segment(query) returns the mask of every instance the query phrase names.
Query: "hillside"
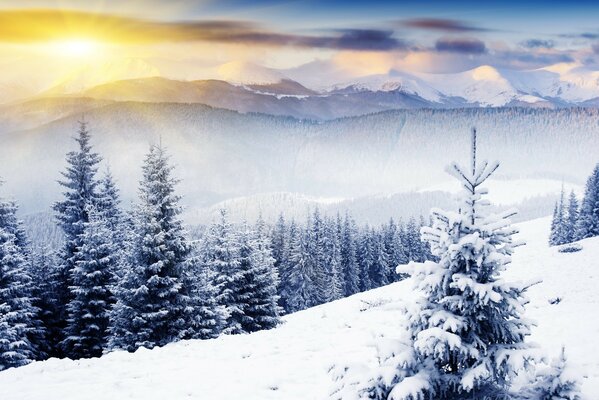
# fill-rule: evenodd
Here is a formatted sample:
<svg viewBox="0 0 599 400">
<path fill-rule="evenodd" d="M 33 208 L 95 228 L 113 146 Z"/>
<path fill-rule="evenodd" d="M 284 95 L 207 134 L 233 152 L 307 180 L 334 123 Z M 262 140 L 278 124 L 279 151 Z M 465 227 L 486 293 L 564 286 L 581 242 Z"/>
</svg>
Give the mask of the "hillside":
<svg viewBox="0 0 599 400">
<path fill-rule="evenodd" d="M 3 400 L 88 399 L 175 399 L 194 398 L 228 400 L 303 399 L 326 399 L 331 383 L 327 371 L 331 365 L 358 361 L 375 362 L 373 344 L 379 338 L 393 335 L 403 325 L 403 309 L 416 297 L 408 280 L 285 317 L 285 323 L 277 329 L 240 336 L 226 336 L 215 340 L 178 342 L 159 349 L 139 350 L 135 353 L 115 352 L 98 359 L 74 361 L 53 359 L 0 373 L 0 384 Z M 599 398 L 599 342 L 595 339 L 599 333 L 599 320 L 593 318 L 599 301 L 597 263 L 599 256 L 599 237 L 582 241 L 583 250 L 576 253 L 560 253 L 546 245 L 550 219 L 543 218 L 520 224 L 521 238 L 526 239 L 527 245 L 518 249 L 505 277 L 516 280 L 544 280 L 530 290 L 527 316 L 538 321 L 531 340 L 538 343 L 552 355 L 556 355 L 564 343 L 571 367 L 581 372 L 584 398 L 590 400 Z M 549 303 L 556 298 L 562 299 L 554 305 Z"/>
<path fill-rule="evenodd" d="M 188 209 L 207 207 L 224 200 L 264 193 L 288 192 L 321 198 L 352 198 L 393 194 L 430 188 L 448 181 L 443 169 L 454 158 L 465 154 L 467 133 L 473 124 L 480 132 L 481 157 L 502 160 L 501 179 L 525 178 L 571 182 L 579 185 L 595 164 L 599 146 L 598 110 L 588 109 L 556 110 L 504 109 L 416 110 L 392 111 L 319 123 L 259 114 L 242 114 L 197 104 L 147 103 L 124 102 L 108 104 L 85 111 L 95 148 L 110 165 L 122 191 L 126 205 L 135 197 L 141 162 L 150 143 L 162 142 L 172 155 L 185 204 Z M 73 110 L 72 114 L 31 129 L 0 133 L 0 175 L 5 182 L 3 192 L 17 197 L 24 213 L 44 211 L 60 196 L 60 188 L 56 182 L 64 165 L 64 154 L 75 145 L 72 138 L 78 128 L 81 112 Z M 12 118 L 6 113 L 0 120 Z"/>
</svg>

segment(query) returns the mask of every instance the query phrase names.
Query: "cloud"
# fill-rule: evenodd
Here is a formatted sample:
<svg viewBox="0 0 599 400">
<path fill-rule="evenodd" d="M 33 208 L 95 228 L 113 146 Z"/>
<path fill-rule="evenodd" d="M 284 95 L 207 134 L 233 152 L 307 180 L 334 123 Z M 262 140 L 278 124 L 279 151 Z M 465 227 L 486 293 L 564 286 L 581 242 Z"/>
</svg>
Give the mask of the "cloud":
<svg viewBox="0 0 599 400">
<path fill-rule="evenodd" d="M 536 49 L 540 48 L 549 49 L 553 48 L 555 46 L 555 42 L 553 40 L 533 39 L 529 39 L 520 43 L 521 46 L 530 49 Z"/>
<path fill-rule="evenodd" d="M 106 14 L 92 13 L 83 11 L 35 10 L 0 11 L 0 41 L 19 43 L 78 38 L 82 38 L 121 43 L 150 43 L 173 42 L 210 41 L 216 42 L 244 44 L 260 44 L 272 46 L 293 46 L 348 50 L 377 50 L 381 51 L 406 48 L 406 42 L 392 36 L 394 31 L 371 29 L 348 29 L 332 31 L 324 35 L 302 35 L 277 32 L 265 29 L 254 23 L 243 21 L 224 21 L 210 20 L 163 22 Z"/>
<path fill-rule="evenodd" d="M 322 48 L 344 50 L 377 51 L 383 51 L 401 49 L 406 49 L 407 45 L 404 41 L 393 37 L 393 31 L 384 30 L 362 29 L 347 29 L 335 31 L 339 33 L 335 35 L 328 35 L 316 36 L 285 34 L 270 32 L 246 32 L 229 35 L 225 40 L 228 41 L 242 43 L 250 43 L 283 46 L 295 46 L 311 48 Z"/>
<path fill-rule="evenodd" d="M 599 54 L 599 43 L 596 43 L 592 45 L 592 49 L 595 54 Z"/>
<path fill-rule="evenodd" d="M 458 20 L 429 18 L 425 18 L 423 19 L 414 19 L 399 21 L 396 23 L 400 26 L 428 30 L 451 32 L 457 32 L 488 31 L 488 29 L 477 27 Z"/>
<path fill-rule="evenodd" d="M 561 37 L 567 38 L 582 39 L 591 39 L 589 40 L 599 39 L 599 33 L 597 32 L 582 32 L 584 33 L 566 34 L 558 35 Z"/>
<path fill-rule="evenodd" d="M 486 53 L 487 49 L 485 43 L 477 39 L 467 38 L 441 38 L 436 41 L 435 45 L 435 49 L 440 52 L 450 52 L 470 54 L 481 54 Z"/>
</svg>

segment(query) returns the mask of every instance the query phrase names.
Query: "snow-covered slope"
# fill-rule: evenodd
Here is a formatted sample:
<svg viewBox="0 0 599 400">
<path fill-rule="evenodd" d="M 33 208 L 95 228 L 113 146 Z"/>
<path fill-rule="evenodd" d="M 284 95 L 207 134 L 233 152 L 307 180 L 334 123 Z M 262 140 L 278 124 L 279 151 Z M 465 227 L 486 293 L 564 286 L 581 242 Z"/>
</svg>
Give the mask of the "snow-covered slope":
<svg viewBox="0 0 599 400">
<path fill-rule="evenodd" d="M 0 389 L 2 400 L 73 399 L 186 399 L 253 400 L 281 399 L 285 400 L 326 399 L 332 384 L 327 372 L 332 364 L 364 361 L 375 364 L 375 352 L 373 345 L 380 337 L 393 336 L 404 323 L 404 309 L 416 296 L 408 280 L 285 317 L 285 323 L 277 329 L 239 336 L 227 336 L 208 341 L 187 341 L 152 350 L 141 349 L 135 353 L 115 352 L 98 359 L 74 361 L 53 359 L 0 373 Z M 544 280 L 531 289 L 527 315 L 538 322 L 531 340 L 540 344 L 551 355 L 556 355 L 564 343 L 571 367 L 580 371 L 584 398 L 590 400 L 599 398 L 599 343 L 596 339 L 599 334 L 599 319 L 595 318 L 599 294 L 596 289 L 599 284 L 599 237 L 582 241 L 583 250 L 577 253 L 561 253 L 546 245 L 550 220 L 544 218 L 520 224 L 521 236 L 527 240 L 527 246 L 518 248 L 506 277 L 515 280 Z M 562 299 L 556 304 L 549 303 L 556 298 Z"/>
</svg>

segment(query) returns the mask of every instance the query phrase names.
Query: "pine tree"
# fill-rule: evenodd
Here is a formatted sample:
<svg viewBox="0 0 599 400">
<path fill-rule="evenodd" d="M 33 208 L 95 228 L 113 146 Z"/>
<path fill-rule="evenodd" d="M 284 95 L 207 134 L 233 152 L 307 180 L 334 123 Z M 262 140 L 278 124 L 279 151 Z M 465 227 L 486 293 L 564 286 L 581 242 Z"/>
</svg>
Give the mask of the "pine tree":
<svg viewBox="0 0 599 400">
<path fill-rule="evenodd" d="M 323 265 L 325 274 L 324 283 L 325 281 L 325 301 L 328 302 L 342 298 L 344 291 L 344 279 L 341 261 L 341 249 L 339 232 L 337 228 L 338 224 L 330 219 L 326 219 L 324 226 L 323 245 L 324 261 Z"/>
<path fill-rule="evenodd" d="M 388 284 L 388 277 L 389 263 L 382 237 L 373 230 L 371 231 L 371 235 L 373 242 L 373 248 L 374 256 L 370 271 L 370 280 L 373 287 L 380 287 Z"/>
<path fill-rule="evenodd" d="M 277 270 L 279 276 L 282 276 L 285 262 L 285 257 L 287 253 L 287 226 L 283 214 L 281 213 L 273 229 L 271 242 L 272 244 L 272 255 L 275 260 L 275 267 Z"/>
<path fill-rule="evenodd" d="M 370 274 L 371 269 L 375 261 L 375 256 L 373 244 L 373 239 L 370 230 L 367 226 L 360 237 L 358 253 L 358 262 L 360 270 L 360 291 L 366 291 L 371 289 L 374 287 L 371 281 Z"/>
<path fill-rule="evenodd" d="M 565 220 L 565 242 L 569 243 L 573 242 L 577 240 L 577 226 L 579 214 L 579 208 L 578 201 L 574 192 L 575 191 L 571 191 L 568 202 L 567 211 L 567 216 Z"/>
<path fill-rule="evenodd" d="M 315 288 L 312 279 L 314 272 L 310 269 L 311 265 L 307 259 L 308 255 L 304 235 L 300 228 L 292 221 L 289 230 L 289 254 L 288 258 L 289 266 L 282 278 L 282 289 L 281 296 L 285 298 L 286 311 L 290 313 L 302 310 L 312 306 L 316 305 L 314 292 Z"/>
<path fill-rule="evenodd" d="M 64 234 L 64 245 L 58 256 L 59 262 L 52 273 L 52 279 L 54 283 L 54 293 L 57 305 L 56 326 L 49 327 L 49 334 L 61 334 L 57 337 L 50 336 L 48 337 L 58 356 L 63 355 L 59 345 L 64 338 L 61 333 L 65 331 L 68 314 L 67 306 L 72 301 L 72 293 L 69 288 L 72 284 L 72 273 L 80 259 L 79 250 L 83 245 L 82 241 L 84 226 L 89 220 L 88 210 L 90 206 L 95 206 L 97 198 L 95 177 L 97 170 L 97 165 L 101 160 L 98 154 L 93 152 L 90 142 L 91 137 L 85 122 L 80 122 L 78 135 L 75 139 L 78 145 L 78 150 L 67 153 L 66 159 L 67 163 L 66 171 L 62 173 L 63 179 L 58 183 L 65 188 L 63 200 L 54 204 L 53 208 L 56 213 L 56 218 Z"/>
<path fill-rule="evenodd" d="M 243 306 L 244 316 L 242 327 L 245 332 L 253 332 L 265 329 L 271 329 L 280 323 L 280 310 L 278 304 L 277 288 L 279 279 L 272 255 L 271 245 L 268 238 L 264 222 L 260 216 L 257 223 L 255 232 L 249 232 L 249 273 L 246 277 L 245 289 L 249 295 L 246 299 Z M 242 242 L 242 249 L 246 248 Z"/>
<path fill-rule="evenodd" d="M 190 289 L 186 277 L 190 247 L 184 236 L 184 232 L 179 216 L 182 208 L 178 205 L 180 197 L 175 194 L 176 179 L 172 177 L 173 167 L 169 165 L 169 159 L 162 147 L 152 145 L 143 165 L 143 177 L 140 183 L 139 198 L 135 213 L 135 239 L 132 258 L 133 264 L 128 267 L 124 277 L 116 290 L 117 302 L 111 315 L 110 348 L 120 348 L 132 351 L 140 347 L 152 348 L 156 346 L 162 346 L 170 342 L 192 336 L 193 307 L 190 306 Z"/>
<path fill-rule="evenodd" d="M 38 314 L 37 318 L 44 334 L 37 343 L 38 352 L 42 354 L 37 359 L 44 359 L 48 357 L 56 357 L 60 354 L 55 347 L 48 341 L 47 337 L 59 337 L 61 332 L 52 332 L 51 329 L 55 329 L 58 325 L 57 320 L 57 315 L 58 305 L 56 300 L 54 282 L 52 279 L 52 274 L 57 262 L 55 252 L 44 245 L 32 252 L 31 265 L 32 290 L 33 306 L 38 309 Z"/>
<path fill-rule="evenodd" d="M 215 276 L 214 282 L 217 292 L 217 303 L 224 311 L 225 320 L 222 332 L 228 334 L 244 333 L 241 323 L 244 315 L 243 306 L 239 299 L 243 290 L 245 275 L 241 268 L 241 253 L 239 239 L 228 220 L 226 209 L 221 209 L 219 219 L 210 227 L 205 250 L 208 266 Z M 247 249 L 246 257 L 248 264 L 250 250 Z"/>
<path fill-rule="evenodd" d="M 309 268 L 313 273 L 312 281 L 315 286 L 313 303 L 317 305 L 322 304 L 328 301 L 329 289 L 329 272 L 325 262 L 325 241 L 326 243 L 324 223 L 320 215 L 320 211 L 317 207 L 307 225 L 306 232 L 307 233 L 306 242 L 307 261 L 310 265 Z"/>
<path fill-rule="evenodd" d="M 553 360 L 550 366 L 544 370 L 537 372 L 536 380 L 533 384 L 531 390 L 527 392 L 523 398 L 529 398 L 541 400 L 580 400 L 581 396 L 579 384 L 572 374 L 568 371 L 566 363 L 565 349 L 563 347 L 558 359 Z"/>
<path fill-rule="evenodd" d="M 345 280 L 344 293 L 345 296 L 353 295 L 359 291 L 359 267 L 356 258 L 356 238 L 357 230 L 354 221 L 350 218 L 349 213 L 346 213 L 342 229 L 340 249 L 341 253 L 341 266 Z"/>
<path fill-rule="evenodd" d="M 562 188 L 559 200 L 556 204 L 554 209 L 554 213 L 551 226 L 551 230 L 549 242 L 551 246 L 561 245 L 567 243 L 567 230 L 566 232 L 567 218 L 564 197 L 564 192 L 563 188 Z"/>
<path fill-rule="evenodd" d="M 214 273 L 199 255 L 189 258 L 189 264 L 186 277 L 191 288 L 191 304 L 194 309 L 191 324 L 193 332 L 190 336 L 195 339 L 209 339 L 216 338 L 219 334 L 224 325 L 225 321 L 224 308 L 218 305 L 217 300 L 218 293 L 216 288 L 213 284 L 214 280 Z"/>
<path fill-rule="evenodd" d="M 577 228 L 577 239 L 582 239 L 590 237 L 599 236 L 599 164 L 598 164 L 591 175 L 588 179 L 586 185 L 584 197 L 581 205 Z"/>
<path fill-rule="evenodd" d="M 8 368 L 22 366 L 32 361 L 38 357 L 38 350 L 31 339 L 41 336 L 42 332 L 37 321 L 38 311 L 33 305 L 31 278 L 29 274 L 29 263 L 26 239 L 16 216 L 17 205 L 13 202 L 0 200 L 0 371 Z"/>
<path fill-rule="evenodd" d="M 488 203 L 480 197 L 487 192 L 479 186 L 497 169 L 498 164 L 476 163 L 476 133 L 473 129 L 471 170 L 452 164 L 447 170 L 462 183 L 465 189 L 461 208 L 458 213 L 433 210 L 434 225 L 423 229 L 423 235 L 431 244 L 433 253 L 439 257 L 439 262 L 412 263 L 398 269 L 412 274 L 417 286 L 425 295 L 420 304 L 420 310 L 410 317 L 410 339 L 404 348 L 399 342 L 397 348 L 381 356 L 382 364 L 369 382 L 358 388 L 363 398 L 400 400 L 432 398 L 439 399 L 484 398 L 498 398 L 506 393 L 512 377 L 532 357 L 529 346 L 523 341 L 530 332 L 529 322 L 521 317 L 526 301 L 523 294 L 527 287 L 517 287 L 502 280 L 499 275 L 510 262 L 510 257 L 517 244 L 511 236 L 518 231 L 511 227 L 509 219 L 516 212 L 510 211 L 497 215 L 488 215 L 482 207 Z"/>
<path fill-rule="evenodd" d="M 79 254 L 77 264 L 71 274 L 72 285 L 70 287 L 72 294 L 72 299 L 68 306 L 67 336 L 62 345 L 69 357 L 73 359 L 81 358 L 100 357 L 107 343 L 109 316 L 114 300 L 112 291 L 113 281 L 113 271 L 117 268 L 119 260 L 117 254 L 118 247 L 113 238 L 113 232 L 105 214 L 95 209 L 88 210 L 89 220 L 85 224 L 81 239 L 82 245 L 78 250 Z"/>
</svg>

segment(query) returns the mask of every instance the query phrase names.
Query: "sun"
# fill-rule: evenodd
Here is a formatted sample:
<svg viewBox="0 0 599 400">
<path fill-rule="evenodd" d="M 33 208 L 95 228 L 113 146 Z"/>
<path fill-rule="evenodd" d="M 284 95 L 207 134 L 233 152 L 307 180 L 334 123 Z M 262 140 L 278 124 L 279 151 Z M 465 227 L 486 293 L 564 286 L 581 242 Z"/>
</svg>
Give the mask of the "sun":
<svg viewBox="0 0 599 400">
<path fill-rule="evenodd" d="M 52 43 L 53 50 L 56 54 L 76 58 L 87 58 L 98 54 L 101 49 L 100 43 L 93 40 L 85 39 L 72 39 Z"/>
</svg>

